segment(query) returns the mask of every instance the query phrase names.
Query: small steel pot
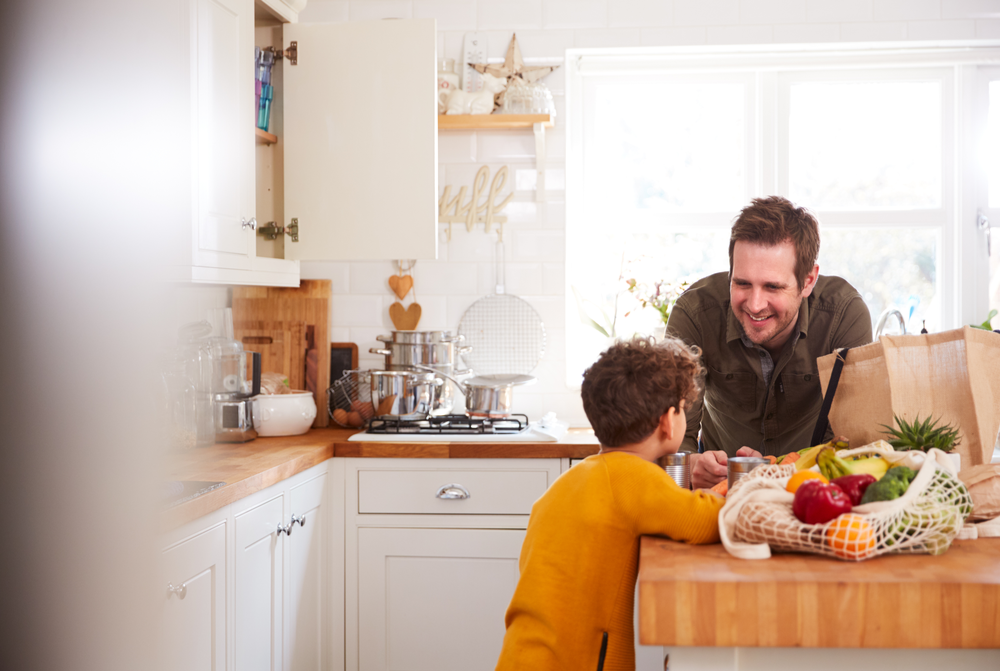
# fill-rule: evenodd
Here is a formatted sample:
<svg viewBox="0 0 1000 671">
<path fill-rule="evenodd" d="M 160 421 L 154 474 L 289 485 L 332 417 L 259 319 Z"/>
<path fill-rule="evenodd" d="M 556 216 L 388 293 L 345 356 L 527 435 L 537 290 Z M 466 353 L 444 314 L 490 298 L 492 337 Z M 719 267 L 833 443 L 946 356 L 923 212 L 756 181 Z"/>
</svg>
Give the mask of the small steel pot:
<svg viewBox="0 0 1000 671">
<path fill-rule="evenodd" d="M 514 386 L 533 384 L 537 381 L 535 377 L 527 375 L 484 375 L 475 377 L 463 382 L 437 371 L 437 375 L 450 379 L 465 396 L 466 414 L 471 417 L 505 418 L 512 413 L 512 395 Z M 422 370 L 432 370 L 426 367 L 418 367 Z"/>
<path fill-rule="evenodd" d="M 471 351 L 471 347 L 456 347 L 453 342 L 422 343 L 406 343 L 390 342 L 381 348 L 371 348 L 370 353 L 384 355 L 387 369 L 397 366 L 414 366 L 425 365 L 429 366 L 448 365 L 455 365 L 458 354 L 463 354 Z"/>
<path fill-rule="evenodd" d="M 372 402 L 375 407 L 375 416 L 404 420 L 425 419 L 433 408 L 438 390 L 443 386 L 444 380 L 429 372 L 390 370 L 386 371 L 370 370 L 371 382 Z"/>
<path fill-rule="evenodd" d="M 392 331 L 390 336 L 377 336 L 376 339 L 383 342 L 388 343 L 425 344 L 432 343 L 456 343 L 464 340 L 464 336 L 459 334 L 453 334 L 449 331 L 407 331 Z"/>
</svg>

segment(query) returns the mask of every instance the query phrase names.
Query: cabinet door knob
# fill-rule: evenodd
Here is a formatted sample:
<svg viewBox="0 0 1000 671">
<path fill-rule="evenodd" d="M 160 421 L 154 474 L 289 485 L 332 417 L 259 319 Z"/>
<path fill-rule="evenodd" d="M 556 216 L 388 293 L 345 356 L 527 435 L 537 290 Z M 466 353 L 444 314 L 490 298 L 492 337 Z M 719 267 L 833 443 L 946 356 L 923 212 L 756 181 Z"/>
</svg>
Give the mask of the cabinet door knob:
<svg viewBox="0 0 1000 671">
<path fill-rule="evenodd" d="M 292 528 L 292 524 L 291 523 L 283 527 L 280 523 L 277 527 L 276 532 L 279 537 L 283 533 L 290 536 Z"/>
<path fill-rule="evenodd" d="M 256 218 L 252 217 L 248 222 L 245 218 L 241 218 L 241 227 L 244 231 L 248 227 L 253 231 L 255 231 L 257 225 Z"/>
<path fill-rule="evenodd" d="M 467 499 L 471 497 L 470 491 L 460 484 L 453 483 L 441 486 L 436 493 L 436 498 L 447 500 L 458 500 Z"/>
<path fill-rule="evenodd" d="M 300 516 L 297 516 L 293 514 L 290 522 L 289 527 L 297 523 L 302 527 L 304 527 L 306 522 L 306 518 L 304 514 Z"/>
<path fill-rule="evenodd" d="M 171 595 L 176 595 L 179 600 L 183 600 L 186 595 L 186 585 L 182 583 L 181 585 L 174 587 L 172 583 L 168 583 L 167 590 L 167 598 L 169 599 Z"/>
</svg>

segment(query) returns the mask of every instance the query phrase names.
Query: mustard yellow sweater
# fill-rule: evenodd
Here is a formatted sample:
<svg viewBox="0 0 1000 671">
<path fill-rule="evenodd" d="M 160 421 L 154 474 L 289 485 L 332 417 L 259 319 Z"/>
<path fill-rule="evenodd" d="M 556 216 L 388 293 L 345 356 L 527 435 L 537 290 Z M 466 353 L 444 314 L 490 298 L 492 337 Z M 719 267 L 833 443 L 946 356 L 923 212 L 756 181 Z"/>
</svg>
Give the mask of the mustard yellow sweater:
<svg viewBox="0 0 1000 671">
<path fill-rule="evenodd" d="M 561 475 L 533 506 L 519 560 L 520 578 L 505 618 L 507 629 L 496 671 L 596 671 L 605 631 L 608 635 L 603 671 L 635 670 L 633 620 L 633 595 L 637 576 L 639 536 L 658 535 L 697 544 L 719 541 L 717 519 L 724 500 L 706 493 L 683 490 L 658 466 L 632 454 L 612 452 L 591 456 Z"/>
</svg>

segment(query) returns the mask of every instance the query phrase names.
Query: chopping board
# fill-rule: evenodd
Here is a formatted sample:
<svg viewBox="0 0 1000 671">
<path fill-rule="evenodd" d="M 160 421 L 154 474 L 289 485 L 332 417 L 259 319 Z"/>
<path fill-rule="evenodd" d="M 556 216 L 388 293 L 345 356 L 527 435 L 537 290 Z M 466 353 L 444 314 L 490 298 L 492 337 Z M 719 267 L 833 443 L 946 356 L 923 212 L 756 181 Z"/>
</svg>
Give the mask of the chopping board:
<svg viewBox="0 0 1000 671">
<path fill-rule="evenodd" d="M 319 410 L 313 428 L 327 427 L 329 420 L 328 413 L 323 411 L 326 407 L 326 391 L 330 384 L 330 300 L 332 289 L 330 280 L 302 280 L 299 288 L 267 287 L 234 287 L 232 305 L 235 338 L 243 343 L 244 349 L 261 353 L 263 372 L 278 372 L 288 378 L 291 388 L 312 391 Z"/>
</svg>

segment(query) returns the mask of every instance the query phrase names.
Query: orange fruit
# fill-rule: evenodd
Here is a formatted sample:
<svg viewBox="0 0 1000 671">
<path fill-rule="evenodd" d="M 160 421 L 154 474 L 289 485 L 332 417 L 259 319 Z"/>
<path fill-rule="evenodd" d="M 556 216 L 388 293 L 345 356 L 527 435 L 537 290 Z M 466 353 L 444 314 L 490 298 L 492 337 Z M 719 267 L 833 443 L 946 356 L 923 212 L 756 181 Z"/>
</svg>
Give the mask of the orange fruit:
<svg viewBox="0 0 1000 671">
<path fill-rule="evenodd" d="M 791 476 L 786 486 L 786 491 L 794 494 L 798 489 L 802 483 L 808 480 L 816 479 L 820 480 L 823 484 L 829 484 L 828 479 L 820 473 L 809 470 L 802 470 L 795 473 Z"/>
<path fill-rule="evenodd" d="M 875 551 L 876 543 L 872 528 L 864 517 L 856 514 L 847 513 L 835 518 L 830 524 L 826 534 L 827 543 L 838 557 L 853 560 L 864 559 L 872 555 Z"/>
</svg>

